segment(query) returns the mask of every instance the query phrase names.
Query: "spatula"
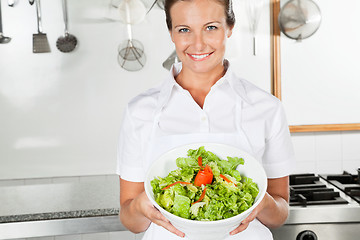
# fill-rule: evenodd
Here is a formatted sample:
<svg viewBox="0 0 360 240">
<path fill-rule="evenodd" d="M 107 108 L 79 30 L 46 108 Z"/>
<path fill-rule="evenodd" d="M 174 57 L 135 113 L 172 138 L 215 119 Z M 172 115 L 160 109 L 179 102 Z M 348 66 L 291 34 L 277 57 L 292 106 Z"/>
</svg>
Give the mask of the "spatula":
<svg viewBox="0 0 360 240">
<path fill-rule="evenodd" d="M 33 35 L 33 53 L 43 53 L 50 52 L 50 48 L 46 33 L 43 33 L 42 31 L 41 12 L 40 0 L 36 0 L 36 5 L 37 19 L 38 33 L 34 34 Z"/>
</svg>

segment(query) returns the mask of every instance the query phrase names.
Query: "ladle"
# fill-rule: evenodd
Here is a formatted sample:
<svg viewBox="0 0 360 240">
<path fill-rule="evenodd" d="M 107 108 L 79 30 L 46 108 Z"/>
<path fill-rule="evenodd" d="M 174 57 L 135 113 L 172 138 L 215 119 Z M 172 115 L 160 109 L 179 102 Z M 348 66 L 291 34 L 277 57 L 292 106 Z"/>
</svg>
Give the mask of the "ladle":
<svg viewBox="0 0 360 240">
<path fill-rule="evenodd" d="M 56 45 L 59 51 L 66 53 L 69 52 L 73 51 L 76 47 L 78 42 L 76 37 L 68 32 L 68 23 L 67 6 L 67 2 L 66 0 L 62 0 L 63 15 L 64 21 L 65 30 L 64 32 L 64 36 L 60 36 L 57 40 Z"/>
<path fill-rule="evenodd" d="M 9 37 L 7 37 L 3 35 L 2 22 L 1 6 L 1 0 L 0 2 L 0 44 L 5 44 L 10 42 L 11 40 L 11 38 Z"/>
</svg>

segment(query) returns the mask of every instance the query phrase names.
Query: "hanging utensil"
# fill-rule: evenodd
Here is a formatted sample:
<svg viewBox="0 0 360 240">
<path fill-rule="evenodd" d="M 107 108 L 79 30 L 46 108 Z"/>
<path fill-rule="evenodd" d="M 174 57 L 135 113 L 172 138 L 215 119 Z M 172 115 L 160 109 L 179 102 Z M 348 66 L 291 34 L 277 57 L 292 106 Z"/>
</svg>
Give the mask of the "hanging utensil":
<svg viewBox="0 0 360 240">
<path fill-rule="evenodd" d="M 155 5 L 156 5 L 160 8 L 164 10 L 164 8 L 165 0 L 155 0 L 152 4 L 148 11 L 146 12 L 148 13 L 152 10 Z"/>
<path fill-rule="evenodd" d="M 164 10 L 165 0 L 157 0 L 157 4 L 160 8 Z"/>
<path fill-rule="evenodd" d="M 130 39 L 119 45 L 118 61 L 119 65 L 126 70 L 131 71 L 136 71 L 140 70 L 144 67 L 146 62 L 146 58 L 143 45 L 139 41 L 132 39 L 131 41 Z"/>
<path fill-rule="evenodd" d="M 246 4 L 247 14 L 249 22 L 249 27 L 251 34 L 252 32 L 253 40 L 253 55 L 255 56 L 257 52 L 256 51 L 256 39 L 258 24 L 261 14 L 261 12 L 265 3 L 265 1 L 263 0 L 246 0 Z"/>
<path fill-rule="evenodd" d="M 36 0 L 36 4 L 37 20 L 38 32 L 37 34 L 33 34 L 33 53 L 43 53 L 50 52 L 50 48 L 46 33 L 43 33 L 42 30 L 41 8 L 40 4 L 40 0 Z"/>
<path fill-rule="evenodd" d="M 134 23 L 133 18 L 131 18 L 130 5 L 130 0 L 124 0 L 125 16 L 126 16 L 125 21 L 127 27 L 128 39 L 119 46 L 118 51 L 118 61 L 120 66 L 126 70 L 131 71 L 137 71 L 143 68 L 146 62 L 146 58 L 143 45 L 139 41 L 132 39 L 132 34 L 131 23 Z"/>
<path fill-rule="evenodd" d="M 141 22 L 145 19 L 146 15 L 146 8 L 142 1 L 140 0 L 123 0 L 119 6 L 118 5 L 118 10 L 120 14 L 121 21 L 124 23 L 129 24 L 137 24 Z"/>
<path fill-rule="evenodd" d="M 57 39 L 56 44 L 58 50 L 65 53 L 73 51 L 76 47 L 78 42 L 76 37 L 68 32 L 68 23 L 67 4 L 67 0 L 62 0 L 62 5 L 64 22 L 64 26 L 65 28 L 64 32 L 64 36 L 61 36 Z"/>
<path fill-rule="evenodd" d="M 3 35 L 2 20 L 1 1 L 0 2 L 0 44 L 5 44 L 10 42 L 11 40 L 11 38 L 9 37 L 7 37 Z"/>
<path fill-rule="evenodd" d="M 8 0 L 8 6 L 13 7 L 14 7 L 15 3 L 15 0 Z"/>
<path fill-rule="evenodd" d="M 170 70 L 173 64 L 179 62 L 175 49 L 171 54 L 163 63 L 164 64 L 162 64 L 165 69 Z"/>
<path fill-rule="evenodd" d="M 300 41 L 309 37 L 313 35 L 319 28 L 321 21 L 321 15 L 320 10 L 318 6 L 314 1 L 310 0 L 291 0 L 284 5 L 280 11 L 279 16 L 279 23 L 280 29 L 288 38 Z"/>
</svg>

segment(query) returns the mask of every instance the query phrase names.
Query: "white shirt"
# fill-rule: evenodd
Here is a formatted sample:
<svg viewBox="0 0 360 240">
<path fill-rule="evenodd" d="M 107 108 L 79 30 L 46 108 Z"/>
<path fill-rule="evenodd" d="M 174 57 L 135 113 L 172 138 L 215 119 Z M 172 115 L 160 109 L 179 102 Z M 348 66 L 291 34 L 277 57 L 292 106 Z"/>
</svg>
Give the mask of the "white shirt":
<svg viewBox="0 0 360 240">
<path fill-rule="evenodd" d="M 159 127 L 163 135 L 186 133 L 230 133 L 236 131 L 235 114 L 234 115 L 237 94 L 242 99 L 242 128 L 262 164 L 269 178 L 276 178 L 285 176 L 290 174 L 294 160 L 294 154 L 287 122 L 285 116 L 281 102 L 276 97 L 245 80 L 239 78 L 231 71 L 231 67 L 228 67 L 226 74 L 214 84 L 206 97 L 202 108 L 195 102 L 189 92 L 181 87 L 174 78 L 181 70 L 182 65 L 179 63 L 174 65 L 169 75 L 160 86 L 150 89 L 131 100 L 126 108 L 122 125 L 118 149 L 118 159 L 117 172 L 124 180 L 136 182 L 144 182 L 146 173 L 143 162 L 150 137 L 155 113 L 159 107 L 163 109 L 159 122 Z"/>
</svg>

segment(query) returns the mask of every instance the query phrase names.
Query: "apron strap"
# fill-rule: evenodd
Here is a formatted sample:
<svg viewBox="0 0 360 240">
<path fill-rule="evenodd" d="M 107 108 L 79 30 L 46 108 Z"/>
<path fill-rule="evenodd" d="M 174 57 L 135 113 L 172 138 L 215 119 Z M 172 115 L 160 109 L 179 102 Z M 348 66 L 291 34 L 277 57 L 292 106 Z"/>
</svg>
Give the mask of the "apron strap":
<svg viewBox="0 0 360 240">
<path fill-rule="evenodd" d="M 243 143 L 245 143 L 247 146 L 249 153 L 253 155 L 255 153 L 250 141 L 247 135 L 242 126 L 242 115 L 243 117 L 242 111 L 244 102 L 239 95 L 236 95 L 236 104 L 235 117 L 235 121 L 236 127 L 238 134 L 242 136 L 244 140 Z"/>
</svg>

